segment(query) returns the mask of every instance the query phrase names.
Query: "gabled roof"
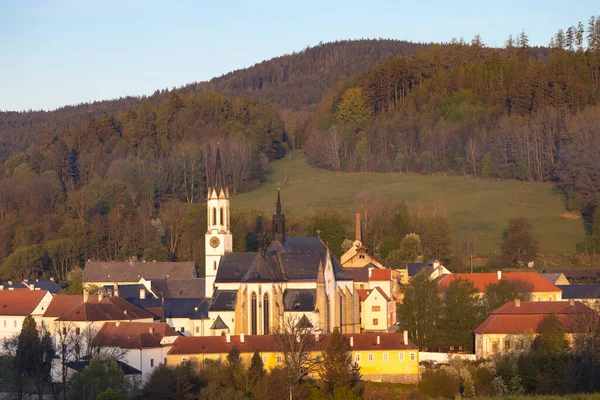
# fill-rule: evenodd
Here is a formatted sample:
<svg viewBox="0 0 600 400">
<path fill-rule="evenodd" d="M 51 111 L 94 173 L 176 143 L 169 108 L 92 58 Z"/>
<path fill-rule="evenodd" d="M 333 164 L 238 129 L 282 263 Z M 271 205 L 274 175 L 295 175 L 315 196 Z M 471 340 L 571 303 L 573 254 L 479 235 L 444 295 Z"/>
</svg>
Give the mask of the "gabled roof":
<svg viewBox="0 0 600 400">
<path fill-rule="evenodd" d="M 553 284 L 556 284 L 557 281 L 563 274 L 559 272 L 557 273 L 540 273 L 540 274 L 543 278 L 547 280 Z"/>
<path fill-rule="evenodd" d="M 220 354 L 227 354 L 234 346 L 242 353 L 267 352 L 276 353 L 280 352 L 275 336 L 271 335 L 245 335 L 243 344 L 238 335 L 231 335 L 229 344 L 226 335 L 220 336 L 188 337 L 182 336 L 176 339 L 174 344 L 167 354 L 172 355 Z M 350 349 L 355 351 L 418 350 L 417 346 L 409 340 L 408 344 L 404 344 L 403 335 L 396 333 L 361 333 L 359 334 L 343 334 L 344 339 L 349 346 L 351 337 L 354 345 Z M 317 350 L 325 349 L 331 337 L 330 333 L 319 336 L 316 345 Z M 379 336 L 379 344 L 376 343 Z"/>
<path fill-rule="evenodd" d="M 50 303 L 43 316 L 46 317 L 53 317 L 55 318 L 60 317 L 80 305 L 83 301 L 83 295 L 54 295 Z"/>
<path fill-rule="evenodd" d="M 562 290 L 562 300 L 571 299 L 600 299 L 600 284 L 582 284 L 580 285 L 560 285 L 556 286 Z"/>
<path fill-rule="evenodd" d="M 313 324 L 309 321 L 305 314 L 304 313 L 296 325 L 297 328 L 304 329 L 311 329 L 313 328 Z"/>
<path fill-rule="evenodd" d="M 195 266 L 194 262 L 89 262 L 87 261 L 83 274 L 83 282 L 128 282 L 137 283 L 142 277 L 148 280 L 157 279 L 192 279 L 197 277 Z"/>
<path fill-rule="evenodd" d="M 5 315 L 26 316 L 32 313 L 40 303 L 42 300 L 49 292 L 44 290 L 0 290 L 0 315 Z"/>
<path fill-rule="evenodd" d="M 461 279 L 471 281 L 479 293 L 485 293 L 487 285 L 499 283 L 498 274 L 494 273 L 481 273 L 467 274 L 469 273 L 443 275 L 438 281 L 438 286 L 441 292 L 445 292 L 451 283 L 456 280 Z M 562 292 L 559 288 L 545 279 L 538 272 L 502 272 L 501 279 L 511 281 L 519 281 L 531 286 L 531 292 Z"/>
<path fill-rule="evenodd" d="M 517 307 L 515 301 L 511 301 L 493 311 L 491 315 L 480 325 L 473 332 L 481 334 L 521 334 L 527 331 L 537 332 L 538 325 L 546 315 L 555 314 L 562 322 L 567 332 L 574 332 L 573 317 L 590 312 L 592 310 L 580 302 L 576 302 L 572 305 L 566 301 L 557 301 L 553 302 L 547 301 L 536 302 L 530 301 L 521 301 Z"/>
<path fill-rule="evenodd" d="M 406 266 L 408 273 L 408 277 L 412 277 L 418 273 L 421 269 L 428 266 L 428 263 L 407 263 Z"/>
<path fill-rule="evenodd" d="M 371 271 L 370 269 L 369 281 L 391 281 L 392 279 L 392 270 L 390 269 L 372 269 Z"/>
<path fill-rule="evenodd" d="M 145 299 L 132 299 L 131 303 L 151 313 L 156 319 L 164 318 L 168 319 L 175 318 L 204 319 L 208 318 L 208 309 L 210 301 L 204 298 L 192 298 L 190 299 L 184 298 L 164 299 L 152 298 L 148 297 Z"/>
<path fill-rule="evenodd" d="M 225 329 L 229 329 L 229 328 L 226 323 L 222 320 L 220 316 L 217 316 L 217 317 L 214 322 L 210 328 L 212 330 L 218 330 Z"/>
<path fill-rule="evenodd" d="M 153 318 L 153 315 L 146 311 L 125 300 L 118 297 L 106 297 L 99 301 L 96 296 L 90 296 L 88 302 L 81 303 L 80 305 L 58 318 L 57 321 L 109 321 L 113 320 L 117 321 Z"/>
<path fill-rule="evenodd" d="M 390 297 L 379 287 L 378 286 L 374 288 L 376 289 L 358 289 L 357 292 L 359 296 L 360 301 L 362 302 L 366 300 L 371 294 L 374 291 L 382 296 L 387 302 L 391 301 Z"/>
<path fill-rule="evenodd" d="M 178 333 L 166 323 L 160 322 L 105 322 L 102 327 L 93 340 L 93 346 L 102 347 L 119 347 L 123 349 L 130 349 L 153 348 L 161 347 L 161 341 L 164 336 L 178 336 Z"/>
<path fill-rule="evenodd" d="M 215 281 L 218 287 L 218 282 L 249 282 L 274 281 L 278 282 L 294 280 L 307 281 L 316 281 L 320 264 L 326 264 L 328 256 L 332 266 L 336 280 L 352 280 L 352 276 L 338 261 L 319 238 L 311 237 L 287 237 L 283 245 L 277 241 L 272 242 L 266 251 L 262 254 L 256 252 L 228 253 L 221 258 Z"/>
<path fill-rule="evenodd" d="M 55 281 L 51 280 L 27 280 L 22 283 L 34 288 L 42 290 L 46 290 L 53 294 L 56 294 L 60 292 L 61 288 Z"/>
<path fill-rule="evenodd" d="M 284 311 L 301 312 L 311 312 L 315 310 L 316 306 L 316 289 L 286 289 L 283 295 Z"/>
<path fill-rule="evenodd" d="M 158 297 L 171 298 L 204 298 L 205 294 L 205 278 L 197 278 L 195 279 L 156 279 L 151 281 L 151 289 Z"/>
<path fill-rule="evenodd" d="M 209 311 L 234 311 L 236 306 L 237 298 L 237 290 L 216 290 L 213 294 L 209 308 Z"/>
</svg>

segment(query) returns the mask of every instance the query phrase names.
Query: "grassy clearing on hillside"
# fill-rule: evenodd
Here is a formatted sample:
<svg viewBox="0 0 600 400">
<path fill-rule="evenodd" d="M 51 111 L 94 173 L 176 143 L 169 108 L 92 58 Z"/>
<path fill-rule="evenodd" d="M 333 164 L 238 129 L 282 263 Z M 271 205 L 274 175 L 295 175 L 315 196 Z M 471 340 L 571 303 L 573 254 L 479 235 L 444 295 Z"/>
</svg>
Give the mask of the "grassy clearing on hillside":
<svg viewBox="0 0 600 400">
<path fill-rule="evenodd" d="M 352 220 L 355 212 L 355 196 L 362 191 L 367 191 L 374 195 L 379 194 L 385 199 L 400 201 L 407 200 L 413 207 L 420 202 L 427 208 L 438 203 L 448 209 L 456 242 L 475 241 L 477 254 L 492 254 L 500 249 L 503 231 L 507 226 L 509 218 L 515 216 L 526 216 L 535 225 L 541 252 L 554 252 L 575 251 L 575 244 L 584 237 L 584 229 L 582 221 L 567 213 L 560 195 L 555 194 L 551 184 L 489 180 L 438 175 L 425 176 L 416 174 L 386 173 L 351 173 L 333 172 L 309 166 L 301 152 L 296 151 L 283 159 L 273 163 L 267 181 L 258 190 L 233 196 L 232 209 L 254 209 L 269 215 L 273 212 L 277 186 L 280 182 L 285 212 L 300 217 L 307 215 L 324 208 L 335 208 Z"/>
</svg>

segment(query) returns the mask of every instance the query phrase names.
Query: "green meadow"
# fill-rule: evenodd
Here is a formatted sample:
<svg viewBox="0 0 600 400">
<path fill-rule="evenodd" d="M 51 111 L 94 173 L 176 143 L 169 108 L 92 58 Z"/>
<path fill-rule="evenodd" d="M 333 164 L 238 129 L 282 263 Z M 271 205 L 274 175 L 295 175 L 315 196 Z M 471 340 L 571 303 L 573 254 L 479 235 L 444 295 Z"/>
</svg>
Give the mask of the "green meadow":
<svg viewBox="0 0 600 400">
<path fill-rule="evenodd" d="M 503 232 L 512 216 L 525 216 L 534 224 L 541 252 L 575 252 L 575 244 L 584 237 L 584 226 L 578 215 L 566 211 L 561 194 L 555 193 L 551 184 L 478 179 L 467 177 L 394 173 L 350 173 L 336 172 L 310 167 L 301 152 L 297 151 L 270 165 L 267 181 L 256 190 L 232 196 L 232 209 L 253 209 L 269 215 L 273 212 L 277 188 L 280 184 L 283 205 L 286 213 L 302 217 L 326 208 L 337 209 L 351 221 L 356 210 L 356 195 L 364 191 L 391 201 L 407 201 L 413 209 L 420 203 L 424 209 L 441 206 L 447 209 L 450 219 L 456 244 L 469 242 L 475 243 L 476 254 L 489 255 L 500 250 Z"/>
</svg>

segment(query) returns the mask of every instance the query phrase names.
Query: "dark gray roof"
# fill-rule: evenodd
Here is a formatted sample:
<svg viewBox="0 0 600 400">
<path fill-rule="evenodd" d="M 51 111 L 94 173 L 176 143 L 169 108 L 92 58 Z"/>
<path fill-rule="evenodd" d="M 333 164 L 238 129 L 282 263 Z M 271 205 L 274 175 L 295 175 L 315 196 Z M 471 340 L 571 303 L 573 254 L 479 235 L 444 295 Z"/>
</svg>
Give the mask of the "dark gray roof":
<svg viewBox="0 0 600 400">
<path fill-rule="evenodd" d="M 205 278 L 196 278 L 194 279 L 156 279 L 151 281 L 151 289 L 158 297 L 171 298 L 203 298 L 205 295 Z"/>
<path fill-rule="evenodd" d="M 340 264 L 338 260 L 327 248 L 319 238 L 311 237 L 288 237 L 283 245 L 276 241 L 271 244 L 263 255 L 255 252 L 237 253 L 229 253 L 221 258 L 215 282 L 244 282 L 267 281 L 316 280 L 319 266 L 322 262 L 324 265 L 329 255 L 336 280 L 352 280 L 351 274 Z"/>
<path fill-rule="evenodd" d="M 540 273 L 541 276 L 548 281 L 554 284 L 560 277 L 563 274 L 560 272 L 556 273 Z"/>
<path fill-rule="evenodd" d="M 137 298 L 132 300 L 131 303 L 143 309 L 158 309 L 163 308 L 163 315 L 165 319 L 174 318 L 207 319 L 208 317 L 209 300 L 202 298 L 187 298 L 167 299 L 151 298 L 141 299 Z M 156 315 L 158 313 L 152 312 Z"/>
<path fill-rule="evenodd" d="M 140 289 L 146 289 L 144 285 L 140 284 L 127 284 L 123 285 L 118 285 L 119 297 L 131 302 L 131 300 L 140 298 Z M 104 292 L 110 295 L 114 295 L 114 285 L 104 285 L 103 288 Z M 146 290 L 146 297 L 153 297 L 151 293 Z"/>
<path fill-rule="evenodd" d="M 141 371 L 120 360 L 115 360 L 118 366 L 121 370 L 125 376 L 132 375 L 141 375 Z M 79 372 L 89 365 L 89 359 L 85 359 L 81 361 L 77 361 L 67 362 L 66 365 L 67 367 Z"/>
<path fill-rule="evenodd" d="M 407 266 L 408 276 L 411 277 L 415 276 L 421 269 L 429 265 L 427 264 L 429 263 L 407 263 L 406 266 Z"/>
<path fill-rule="evenodd" d="M 311 312 L 316 308 L 316 289 L 286 289 L 283 295 L 284 311 Z"/>
<path fill-rule="evenodd" d="M 214 292 L 212 300 L 209 309 L 211 311 L 234 311 L 237 299 L 237 290 L 218 290 Z"/>
<path fill-rule="evenodd" d="M 83 282 L 138 282 L 142 277 L 148 280 L 155 279 L 189 279 L 198 277 L 197 276 L 194 262 L 87 262 L 83 274 Z"/>
<path fill-rule="evenodd" d="M 580 285 L 558 285 L 556 286 L 562 290 L 562 299 L 593 299 L 597 298 L 600 299 L 600 284 L 582 284 Z"/>
<path fill-rule="evenodd" d="M 33 284 L 34 288 L 38 288 L 41 290 L 46 290 L 53 294 L 56 294 L 60 292 L 61 288 L 55 281 L 49 280 L 27 280 L 26 283 L 31 286 Z"/>
<path fill-rule="evenodd" d="M 304 314 L 296 325 L 297 328 L 305 329 L 306 328 L 313 328 L 313 326 L 312 324 Z"/>
<path fill-rule="evenodd" d="M 219 315 L 216 319 L 214 322 L 210 328 L 210 329 L 214 330 L 225 329 L 229 329 L 229 328 L 224 322 Z"/>
</svg>

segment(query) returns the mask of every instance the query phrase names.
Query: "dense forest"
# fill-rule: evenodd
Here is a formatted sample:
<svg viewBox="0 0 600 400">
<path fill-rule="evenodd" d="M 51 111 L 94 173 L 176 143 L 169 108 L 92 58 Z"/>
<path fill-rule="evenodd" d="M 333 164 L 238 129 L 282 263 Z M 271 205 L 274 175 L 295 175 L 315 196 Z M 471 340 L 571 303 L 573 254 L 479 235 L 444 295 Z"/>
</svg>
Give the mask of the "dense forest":
<svg viewBox="0 0 600 400">
<path fill-rule="evenodd" d="M 486 49 L 478 35 L 469 43 L 455 41 L 448 45 L 434 45 L 418 50 L 413 57 L 394 56 L 337 86 L 325 95 L 315 112 L 303 139 L 305 151 L 313 165 L 335 170 L 360 171 L 469 174 L 475 177 L 557 182 L 567 195 L 569 207 L 591 216 L 600 184 L 598 177 L 600 109 L 597 105 L 600 95 L 600 19 L 591 18 L 586 30 L 582 24 L 560 31 L 552 38 L 547 57 L 533 57 L 525 31 L 508 41 L 503 49 Z"/>
<path fill-rule="evenodd" d="M 207 82 L 191 83 L 178 88 L 158 90 L 149 97 L 128 97 L 62 107 L 53 111 L 0 112 L 0 160 L 4 160 L 16 151 L 24 151 L 31 145 L 37 145 L 44 134 L 58 134 L 63 130 L 87 123 L 90 118 L 99 118 L 105 115 L 113 115 L 126 111 L 131 107 L 137 107 L 144 101 L 156 107 L 169 99 L 173 92 L 181 96 L 217 91 L 232 97 L 241 96 L 257 101 L 274 103 L 281 109 L 287 109 L 288 114 L 295 110 L 307 110 L 310 106 L 319 102 L 323 94 L 339 81 L 362 73 L 369 68 L 393 55 L 403 54 L 409 56 L 424 45 L 398 40 L 363 40 L 333 42 L 307 48 L 303 51 L 265 61 L 248 68 L 232 72 Z"/>
<path fill-rule="evenodd" d="M 512 179 L 555 182 L 565 192 L 569 207 L 591 217 L 600 185 L 600 138 L 597 127 L 600 121 L 600 19 L 591 18 L 586 29 L 582 24 L 557 33 L 548 48 L 530 48 L 525 31 L 498 49 L 487 48 L 478 36 L 468 43 L 456 40 L 448 44 L 419 44 L 390 40 L 359 40 L 325 44 L 287 55 L 206 82 L 160 91 L 146 98 L 131 97 L 66 107 L 50 112 L 0 112 L 0 276 L 23 279 L 50 274 L 65 282 L 69 271 L 87 259 L 193 260 L 202 268 L 205 221 L 204 198 L 218 141 L 221 149 L 227 181 L 233 192 L 250 190 L 263 182 L 267 165 L 290 149 L 302 148 L 313 165 L 334 170 L 460 174 L 483 178 Z M 412 231 L 420 235 L 423 257 L 452 257 L 451 236 L 444 211 L 410 215 L 406 206 L 387 202 L 376 209 L 389 211 L 390 218 L 373 219 L 365 234 L 368 244 L 393 265 L 404 258 L 395 251 L 404 236 Z M 318 230 L 335 251 L 341 251 L 347 221 L 334 210 L 303 220 L 289 219 L 290 234 L 307 234 Z M 237 210 L 232 217 L 235 250 L 254 250 L 257 231 L 263 229 L 252 211 Z M 377 201 L 367 199 L 361 203 L 374 207 Z M 600 224 L 595 233 L 600 250 Z"/>
</svg>

